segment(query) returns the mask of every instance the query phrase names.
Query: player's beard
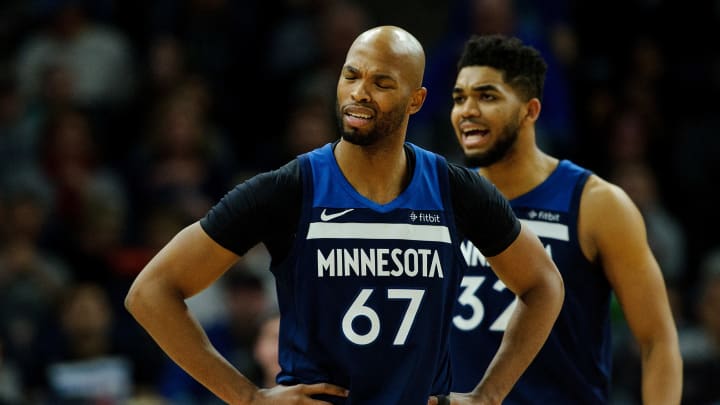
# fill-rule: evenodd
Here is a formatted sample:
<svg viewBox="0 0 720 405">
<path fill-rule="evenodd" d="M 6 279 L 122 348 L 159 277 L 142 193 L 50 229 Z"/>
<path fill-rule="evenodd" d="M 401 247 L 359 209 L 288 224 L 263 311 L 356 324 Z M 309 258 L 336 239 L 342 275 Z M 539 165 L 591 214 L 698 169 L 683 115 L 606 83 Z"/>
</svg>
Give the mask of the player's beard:
<svg viewBox="0 0 720 405">
<path fill-rule="evenodd" d="M 465 164 L 469 167 L 486 167 L 498 162 L 504 158 L 515 143 L 518 138 L 520 125 L 519 119 L 516 119 L 506 125 L 503 129 L 494 145 L 489 149 L 487 151 L 470 155 L 466 154 L 465 157 Z"/>
<path fill-rule="evenodd" d="M 343 120 L 344 115 L 341 110 L 340 106 L 336 102 L 336 115 L 338 127 L 342 138 L 351 143 L 360 146 L 366 146 L 375 144 L 381 139 L 395 132 L 403 123 L 406 106 L 399 106 L 387 113 L 379 113 L 375 118 L 375 125 L 366 133 L 362 133 L 354 128 L 346 129 Z"/>
</svg>

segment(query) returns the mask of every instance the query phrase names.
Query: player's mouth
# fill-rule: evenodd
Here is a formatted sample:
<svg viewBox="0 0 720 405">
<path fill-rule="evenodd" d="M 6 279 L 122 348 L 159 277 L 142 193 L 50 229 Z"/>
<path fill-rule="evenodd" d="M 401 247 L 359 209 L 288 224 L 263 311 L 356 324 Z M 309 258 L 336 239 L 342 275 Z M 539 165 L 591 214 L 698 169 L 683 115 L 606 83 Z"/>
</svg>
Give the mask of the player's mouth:
<svg viewBox="0 0 720 405">
<path fill-rule="evenodd" d="M 365 126 L 369 124 L 374 117 L 374 110 L 365 107 L 353 106 L 349 106 L 344 109 L 344 121 L 348 126 L 357 128 Z"/>
<path fill-rule="evenodd" d="M 465 148 L 474 148 L 483 146 L 488 143 L 490 139 L 489 134 L 490 134 L 490 130 L 482 127 L 473 123 L 465 123 L 460 125 L 460 129 L 462 136 L 462 143 Z"/>
</svg>

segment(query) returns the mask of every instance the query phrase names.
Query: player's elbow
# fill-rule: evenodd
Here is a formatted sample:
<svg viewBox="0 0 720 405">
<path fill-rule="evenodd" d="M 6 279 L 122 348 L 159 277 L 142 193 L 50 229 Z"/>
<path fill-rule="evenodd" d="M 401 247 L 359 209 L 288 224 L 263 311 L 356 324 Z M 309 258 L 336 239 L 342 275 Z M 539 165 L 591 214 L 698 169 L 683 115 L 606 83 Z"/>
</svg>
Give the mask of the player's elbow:
<svg viewBox="0 0 720 405">
<path fill-rule="evenodd" d="M 149 291 L 150 287 L 136 280 L 131 286 L 124 299 L 124 305 L 126 309 L 135 319 L 141 318 L 143 313 L 147 312 L 152 306 L 152 293 Z"/>
<path fill-rule="evenodd" d="M 130 288 L 125 297 L 124 302 L 124 306 L 126 310 L 130 313 L 134 315 L 134 313 L 138 308 L 142 299 L 141 296 L 140 289 L 136 287 L 136 284 L 133 284 Z"/>
<path fill-rule="evenodd" d="M 520 292 L 516 292 L 520 299 L 528 305 L 537 308 L 542 308 L 542 312 L 554 320 L 559 314 L 565 298 L 565 290 L 563 278 L 555 265 L 550 260 L 541 267 L 536 268 L 535 277 L 532 283 L 528 287 Z"/>
<path fill-rule="evenodd" d="M 559 314 L 565 298 L 565 288 L 563 279 L 561 274 L 553 262 L 549 262 L 546 269 L 542 273 L 541 281 L 538 286 L 542 296 L 542 300 L 545 301 L 548 308 L 551 312 Z"/>
</svg>

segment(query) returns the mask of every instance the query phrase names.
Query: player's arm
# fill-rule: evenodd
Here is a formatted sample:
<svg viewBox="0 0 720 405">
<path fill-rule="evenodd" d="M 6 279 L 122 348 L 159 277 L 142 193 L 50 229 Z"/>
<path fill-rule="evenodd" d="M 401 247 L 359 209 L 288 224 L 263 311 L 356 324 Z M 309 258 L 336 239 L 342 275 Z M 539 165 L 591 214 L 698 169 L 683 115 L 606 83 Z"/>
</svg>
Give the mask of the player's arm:
<svg viewBox="0 0 720 405">
<path fill-rule="evenodd" d="M 588 237 L 591 242 L 582 244 L 591 248 L 585 252 L 590 257 L 596 256 L 600 262 L 622 308 L 629 327 L 639 346 L 642 366 L 642 392 L 643 402 L 649 404 L 680 404 L 682 385 L 682 362 L 679 350 L 677 331 L 671 310 L 663 277 L 659 266 L 648 244 L 645 223 L 639 210 L 623 190 L 593 175 L 589 180 L 582 199 L 580 211 L 580 234 Z"/>
<path fill-rule="evenodd" d="M 287 188 L 266 192 L 282 182 L 283 176 L 265 175 L 252 179 L 229 193 L 202 221 L 191 224 L 180 232 L 150 260 L 134 281 L 126 297 L 125 306 L 171 359 L 221 399 L 230 404 L 288 404 L 304 401 L 309 404 L 325 404 L 311 399 L 309 395 L 320 394 L 347 396 L 347 392 L 341 388 L 327 384 L 299 385 L 291 387 L 280 386 L 269 389 L 260 389 L 244 376 L 215 350 L 201 326 L 186 305 L 185 300 L 203 290 L 215 281 L 237 261 L 242 253 L 264 239 L 263 231 L 272 228 L 269 221 L 277 217 L 267 215 L 267 210 L 274 211 L 273 201 L 283 203 L 276 193 L 287 197 Z M 207 232 L 212 229 L 213 237 Z M 223 240 L 222 245 L 215 240 Z M 232 251 L 224 246 L 232 246 Z"/>
<path fill-rule="evenodd" d="M 473 395 L 478 395 L 482 398 L 500 401 L 507 395 L 513 386 L 535 357 L 546 340 L 559 313 L 564 299 L 564 288 L 561 276 L 554 263 L 544 249 L 538 237 L 527 228 L 523 226 L 518 236 L 510 246 L 499 254 L 487 258 L 491 267 L 507 287 L 517 295 L 518 303 L 510 320 L 500 345 L 483 378 L 474 391 Z"/>
<path fill-rule="evenodd" d="M 126 298 L 126 307 L 171 359 L 221 399 L 230 404 L 291 404 L 304 399 L 309 404 L 326 404 L 326 402 L 310 400 L 310 395 L 321 394 L 347 396 L 347 391 L 337 386 L 326 384 L 299 385 L 291 387 L 278 386 L 270 389 L 260 389 L 244 376 L 216 351 L 203 330 L 186 306 L 185 299 L 191 297 L 214 282 L 234 263 L 238 260 L 239 256 L 213 241 L 197 222 L 181 231 L 148 263 L 135 280 Z"/>
<path fill-rule="evenodd" d="M 134 317 L 169 357 L 219 397 L 230 403 L 250 403 L 256 389 L 254 385 L 221 356 L 210 343 L 206 335 L 185 304 L 185 300 L 203 290 L 220 277 L 239 257 L 234 253 L 220 246 L 209 237 L 198 223 L 194 223 L 181 231 L 147 264 L 134 281 L 126 298 L 125 305 Z"/>
</svg>

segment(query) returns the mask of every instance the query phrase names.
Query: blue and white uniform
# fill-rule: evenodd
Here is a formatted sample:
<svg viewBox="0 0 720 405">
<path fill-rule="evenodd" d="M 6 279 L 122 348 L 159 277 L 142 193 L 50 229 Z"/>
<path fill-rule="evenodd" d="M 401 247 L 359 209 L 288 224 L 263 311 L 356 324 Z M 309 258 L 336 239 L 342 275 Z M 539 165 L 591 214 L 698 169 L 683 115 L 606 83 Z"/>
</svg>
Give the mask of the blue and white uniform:
<svg viewBox="0 0 720 405">
<path fill-rule="evenodd" d="M 284 383 L 333 381 L 354 394 L 347 403 L 410 404 L 425 402 L 431 392 L 448 392 L 450 384 L 449 364 L 446 350 L 449 318 L 462 271 L 456 256 L 459 239 L 450 237 L 456 233 L 448 201 L 447 173 L 437 156 L 416 150 L 416 165 L 411 182 L 402 194 L 388 204 L 379 205 L 358 194 L 344 178 L 329 146 L 302 157 L 304 199 L 298 235 L 290 259 L 274 270 L 277 282 L 282 324 L 280 359 L 283 369 L 278 381 Z"/>
<path fill-rule="evenodd" d="M 508 404 L 604 404 L 608 401 L 611 370 L 611 339 L 609 317 L 611 289 L 600 267 L 589 262 L 582 253 L 578 239 L 578 216 L 581 194 L 590 172 L 564 159 L 545 181 L 529 192 L 509 201 L 519 220 L 538 235 L 563 277 L 565 288 L 565 300 L 559 316 L 546 343 L 503 403 Z M 480 252 L 468 241 L 463 241 L 462 251 L 469 268 L 463 279 L 452 328 L 451 345 L 454 378 L 453 391 L 464 392 L 471 390 L 482 376 L 499 346 L 510 315 L 516 304 L 516 298 L 495 275 Z"/>
<path fill-rule="evenodd" d="M 455 227 L 458 221 L 451 198 L 455 195 L 464 223 L 473 224 L 467 233 L 484 246 L 483 251 L 494 255 L 505 249 L 517 236 L 520 226 L 507 203 L 493 186 L 469 170 L 449 165 L 444 158 L 410 144 L 405 147 L 413 166 L 411 179 L 403 192 L 391 202 L 380 205 L 360 195 L 343 176 L 333 155 L 333 145 L 329 144 L 291 161 L 293 166 L 239 186 L 221 201 L 201 222 L 207 233 L 222 245 L 241 254 L 257 240 L 269 243 L 281 314 L 279 358 L 282 370 L 276 381 L 281 384 L 329 382 L 349 389 L 349 398 L 321 398 L 337 405 L 380 404 L 425 405 L 430 394 L 448 394 L 451 384 L 448 339 L 454 302 L 465 266 L 460 251 L 460 243 L 464 238 Z M 282 232 L 267 233 L 266 228 L 278 228 L 277 219 L 270 224 L 250 223 L 248 210 L 260 219 L 269 217 L 265 202 L 272 204 L 279 215 L 286 215 Z M 285 194 L 276 191 L 264 197 L 261 186 L 286 182 L 293 185 L 295 169 L 299 175 L 299 190 L 285 185 Z M 288 216 L 276 207 L 296 207 L 301 207 Z M 472 203 L 485 207 L 480 213 L 470 210 Z M 256 231 L 262 234 L 255 239 L 247 236 Z"/>
</svg>

